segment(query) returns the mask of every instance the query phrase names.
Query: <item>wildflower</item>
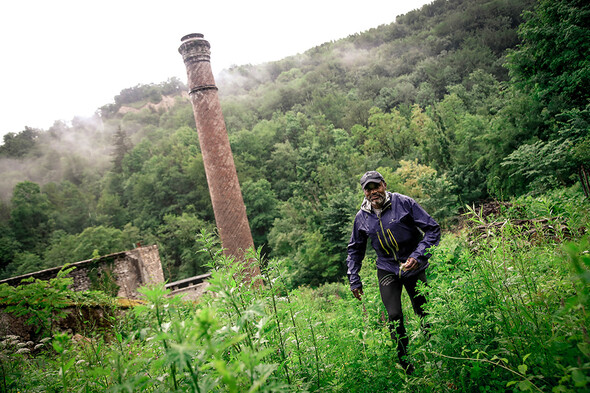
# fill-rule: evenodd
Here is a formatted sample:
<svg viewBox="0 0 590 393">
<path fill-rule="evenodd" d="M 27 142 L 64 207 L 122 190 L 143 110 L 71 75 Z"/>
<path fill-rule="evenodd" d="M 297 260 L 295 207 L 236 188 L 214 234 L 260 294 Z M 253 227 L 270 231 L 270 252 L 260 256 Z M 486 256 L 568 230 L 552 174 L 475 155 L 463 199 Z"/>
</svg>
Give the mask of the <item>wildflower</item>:
<svg viewBox="0 0 590 393">
<path fill-rule="evenodd" d="M 77 361 L 76 364 L 77 365 L 81 365 L 85 363 L 85 360 L 83 359 L 81 359 Z"/>
<path fill-rule="evenodd" d="M 17 343 L 16 347 L 18 348 L 22 348 L 26 346 L 27 346 L 27 344 L 22 342 L 18 342 L 20 343 Z"/>
<path fill-rule="evenodd" d="M 43 338 L 43 339 L 39 341 L 42 343 L 46 343 L 46 342 L 51 340 L 51 338 L 49 337 L 45 337 L 47 338 Z"/>
<path fill-rule="evenodd" d="M 29 353 L 30 351 L 30 349 L 26 348 L 22 348 L 17 351 L 16 350 L 16 354 L 20 354 Z"/>
<path fill-rule="evenodd" d="M 44 346 L 44 344 L 42 343 L 38 343 L 40 344 L 35 345 L 34 350 L 36 350 Z"/>
<path fill-rule="evenodd" d="M 166 374 L 160 376 L 156 378 L 158 381 L 163 382 L 164 380 L 168 375 L 168 373 L 164 373 Z"/>
</svg>

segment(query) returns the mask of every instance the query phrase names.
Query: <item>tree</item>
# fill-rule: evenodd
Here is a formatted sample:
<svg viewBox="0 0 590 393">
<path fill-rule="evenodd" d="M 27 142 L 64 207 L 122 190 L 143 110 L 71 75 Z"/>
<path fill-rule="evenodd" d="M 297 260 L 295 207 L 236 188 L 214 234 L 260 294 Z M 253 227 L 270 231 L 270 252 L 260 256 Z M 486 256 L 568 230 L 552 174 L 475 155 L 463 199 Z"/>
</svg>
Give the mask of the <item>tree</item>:
<svg viewBox="0 0 590 393">
<path fill-rule="evenodd" d="M 324 276 L 325 281 L 333 281 L 343 277 L 346 272 L 346 267 L 345 262 L 347 253 L 346 246 L 350 238 L 354 217 L 359 208 L 360 200 L 355 193 L 349 188 L 345 188 L 331 195 L 327 201 L 322 205 L 320 230 L 324 243 L 322 247 L 329 256 L 334 266 L 329 266 L 330 272 Z"/>
<path fill-rule="evenodd" d="M 586 107 L 590 98 L 590 91 L 587 87 L 590 83 L 590 3 L 584 0 L 541 0 L 533 12 L 526 12 L 526 21 L 518 28 L 522 42 L 509 56 L 508 66 L 512 77 L 517 86 L 532 94 L 548 109 L 547 119 L 567 110 Z"/>
<path fill-rule="evenodd" d="M 523 42 L 518 48 L 510 53 L 508 65 L 515 86 L 531 96 L 540 105 L 532 107 L 544 118 L 544 126 L 534 135 L 541 140 L 532 139 L 529 143 L 520 146 L 504 160 L 502 165 L 508 167 L 511 173 L 522 176 L 532 190 L 539 191 L 549 186 L 563 185 L 573 182 L 580 165 L 586 163 L 588 154 L 580 154 L 588 144 L 588 132 L 590 101 L 590 92 L 587 88 L 590 82 L 590 3 L 580 0 L 541 0 L 534 11 L 526 13 L 526 22 L 520 26 L 519 33 Z"/>
<path fill-rule="evenodd" d="M 408 195 L 412 197 L 419 203 L 440 223 L 452 216 L 456 214 L 457 202 L 457 191 L 451 181 L 447 179 L 446 175 L 439 176 L 436 170 L 428 166 L 419 164 L 417 161 L 400 161 L 400 167 L 396 170 L 395 175 L 399 176 Z"/>
<path fill-rule="evenodd" d="M 278 143 L 273 146 L 272 152 L 270 157 L 266 164 L 266 178 L 271 180 L 271 186 L 275 192 L 279 200 L 286 201 L 292 196 L 295 188 L 294 184 L 297 179 L 297 167 L 298 153 L 290 142 L 287 141 L 283 143 Z"/>
<path fill-rule="evenodd" d="M 43 262 L 40 256 L 34 253 L 26 251 L 21 253 L 17 253 L 14 258 L 14 262 L 10 266 L 10 268 L 14 268 L 14 270 L 8 269 L 9 277 L 21 275 L 42 270 L 46 267 Z"/>
<path fill-rule="evenodd" d="M 274 221 L 278 216 L 278 206 L 279 202 L 274 192 L 271 187 L 271 183 L 265 179 L 261 179 L 255 182 L 253 181 L 247 181 L 242 184 L 242 191 L 254 244 L 256 248 L 263 246 L 263 252 L 269 255 L 268 242 L 268 235 Z"/>
<path fill-rule="evenodd" d="M 0 277 L 7 278 L 5 277 L 9 277 L 2 272 L 8 268 L 11 263 L 13 263 L 15 255 L 21 250 L 21 246 L 19 242 L 17 242 L 8 225 L 0 224 Z"/>
<path fill-rule="evenodd" d="M 77 234 L 90 225 L 90 211 L 89 207 L 92 197 L 83 194 L 79 187 L 66 180 L 59 184 L 49 183 L 44 186 L 42 191 L 48 198 L 54 208 L 52 211 L 51 218 L 54 223 L 53 229 L 62 229 L 71 234 Z"/>
<path fill-rule="evenodd" d="M 18 183 L 15 187 L 11 201 L 12 207 L 10 214 L 10 226 L 16 240 L 23 246 L 23 250 L 28 251 L 41 251 L 47 243 L 49 235 L 52 229 L 52 225 L 49 219 L 54 208 L 46 195 L 41 193 L 39 185 L 29 181 Z"/>
<path fill-rule="evenodd" d="M 279 206 L 279 216 L 275 220 L 268 236 L 270 246 L 273 251 L 273 256 L 281 257 L 294 256 L 302 241 L 302 237 L 307 228 L 307 218 L 310 211 L 309 202 L 294 197 Z"/>
<path fill-rule="evenodd" d="M 125 243 L 122 231 L 118 229 L 103 226 L 87 227 L 83 232 L 76 236 L 76 247 L 72 250 L 71 257 L 72 260 L 79 261 L 92 258 L 94 254 L 103 255 L 107 255 L 112 253 L 124 251 L 133 246 Z"/>
<path fill-rule="evenodd" d="M 26 129 L 17 134 L 10 132 L 3 136 L 3 145 L 0 145 L 0 156 L 18 158 L 22 157 L 35 147 L 40 131 L 36 129 L 28 127 L 24 127 Z"/>
<path fill-rule="evenodd" d="M 245 129 L 232 133 L 229 137 L 234 158 L 240 179 L 248 178 L 249 179 L 258 179 L 262 177 L 265 169 L 264 164 L 269 159 L 279 126 L 278 122 L 263 120 L 255 125 L 251 132 Z"/>
<path fill-rule="evenodd" d="M 398 110 L 394 109 L 389 113 L 385 113 L 377 108 L 372 108 L 370 113 L 369 122 L 369 126 L 366 130 L 364 140 L 363 147 L 365 154 L 372 154 L 381 153 L 393 160 L 398 160 L 404 157 L 416 144 L 416 136 L 410 131 L 408 119 Z"/>
<path fill-rule="evenodd" d="M 118 228 L 122 228 L 127 223 L 129 218 L 127 209 L 121 204 L 121 196 L 109 192 L 104 188 L 96 206 L 96 220 L 98 224 Z"/>
<path fill-rule="evenodd" d="M 577 169 L 582 165 L 587 165 L 590 160 L 590 136 L 588 132 L 590 128 L 590 104 L 583 110 L 574 109 L 563 113 L 562 119 L 567 119 L 564 123 L 558 121 L 559 133 L 548 141 L 537 140 L 536 142 L 528 144 L 522 144 L 502 161 L 501 166 L 507 167 L 510 175 L 522 178 L 528 183 L 528 190 L 535 193 L 543 192 L 555 187 L 562 187 L 577 180 Z"/>
<path fill-rule="evenodd" d="M 304 285 L 318 286 L 323 283 L 337 280 L 342 277 L 344 263 L 340 255 L 331 254 L 325 240 L 319 231 L 307 232 L 303 235 L 302 244 L 298 251 L 295 265 L 290 267 L 291 279 L 293 287 Z"/>
<path fill-rule="evenodd" d="M 126 132 L 119 126 L 113 137 L 113 153 L 112 151 L 113 172 L 118 173 L 122 172 L 123 168 L 123 161 L 126 155 L 131 149 L 131 145 L 128 137 Z"/>
<path fill-rule="evenodd" d="M 376 105 L 385 112 L 388 112 L 402 104 L 410 105 L 415 101 L 417 93 L 415 86 L 409 81 L 407 77 L 402 78 L 398 78 L 393 88 L 389 87 L 385 87 L 380 90 L 379 95 L 375 100 Z"/>
<path fill-rule="evenodd" d="M 92 258 L 96 255 L 105 255 L 135 248 L 137 243 L 148 244 L 152 244 L 156 241 L 151 235 L 144 232 L 140 235 L 139 230 L 131 225 L 126 225 L 123 230 L 104 226 L 89 227 L 79 234 L 69 234 L 62 230 L 57 230 L 52 233 L 49 245 L 44 253 L 43 264 L 44 268 L 60 266 L 66 263 L 71 263 Z"/>
<path fill-rule="evenodd" d="M 184 213 L 180 216 L 172 215 L 165 215 L 163 224 L 157 228 L 157 236 L 159 240 L 161 257 L 167 280 L 173 281 L 191 277 L 196 275 L 205 273 L 208 269 L 205 265 L 210 256 L 199 252 L 200 246 L 197 242 L 197 236 L 203 229 L 212 232 L 213 225 L 202 220 L 193 214 Z"/>
<path fill-rule="evenodd" d="M 52 234 L 47 248 L 44 253 L 44 266 L 48 268 L 51 267 L 61 266 L 67 263 L 72 263 L 78 261 L 72 251 L 78 246 L 78 236 L 74 234 L 69 234 L 62 230 L 55 230 Z M 86 259 L 86 255 L 83 259 Z"/>
</svg>

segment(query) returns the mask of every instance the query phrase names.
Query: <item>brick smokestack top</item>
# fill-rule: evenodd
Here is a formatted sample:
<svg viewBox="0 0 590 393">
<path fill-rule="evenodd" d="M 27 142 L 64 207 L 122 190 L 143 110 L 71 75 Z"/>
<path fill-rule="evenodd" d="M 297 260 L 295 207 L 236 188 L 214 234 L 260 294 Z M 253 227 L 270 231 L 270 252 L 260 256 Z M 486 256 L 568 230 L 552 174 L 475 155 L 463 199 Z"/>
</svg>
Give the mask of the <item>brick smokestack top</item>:
<svg viewBox="0 0 590 393">
<path fill-rule="evenodd" d="M 244 260 L 244 253 L 248 248 L 253 247 L 253 241 L 248 221 L 226 128 L 210 63 L 210 43 L 204 39 L 203 34 L 190 34 L 183 37 L 179 51 L 183 58 L 187 71 L 189 91 L 193 107 L 194 115 L 216 222 L 220 235 L 225 254 L 234 256 L 240 260 Z"/>
</svg>

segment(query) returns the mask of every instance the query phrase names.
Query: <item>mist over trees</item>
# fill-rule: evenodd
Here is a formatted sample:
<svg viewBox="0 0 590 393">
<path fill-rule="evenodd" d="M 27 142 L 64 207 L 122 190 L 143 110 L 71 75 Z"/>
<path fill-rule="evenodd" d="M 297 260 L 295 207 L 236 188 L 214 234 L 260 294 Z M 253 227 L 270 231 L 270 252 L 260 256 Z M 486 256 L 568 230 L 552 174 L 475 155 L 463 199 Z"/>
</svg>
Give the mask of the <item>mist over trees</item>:
<svg viewBox="0 0 590 393">
<path fill-rule="evenodd" d="M 543 192 L 577 183 L 579 167 L 590 162 L 589 112 L 590 42 L 590 6 L 581 1 L 487 1 L 438 0 L 397 18 L 395 22 L 316 47 L 302 54 L 267 64 L 237 66 L 223 72 L 217 80 L 224 114 L 255 244 L 268 254 L 282 259 L 288 268 L 292 287 L 341 280 L 345 272 L 345 253 L 353 217 L 363 198 L 358 179 L 366 170 L 377 169 L 385 176 L 389 189 L 412 196 L 448 229 L 464 206 L 488 200 Z M 30 129 L 7 134 L 0 149 L 0 274 L 2 278 L 135 247 L 136 243 L 159 245 L 166 278 L 171 281 L 206 272 L 205 256 L 197 252 L 196 235 L 203 229 L 213 230 L 215 224 L 191 104 L 182 93 L 186 88 L 181 81 L 174 79 L 158 84 L 126 88 L 91 119 L 74 118 L 70 125 L 59 121 L 47 130 Z"/>
</svg>

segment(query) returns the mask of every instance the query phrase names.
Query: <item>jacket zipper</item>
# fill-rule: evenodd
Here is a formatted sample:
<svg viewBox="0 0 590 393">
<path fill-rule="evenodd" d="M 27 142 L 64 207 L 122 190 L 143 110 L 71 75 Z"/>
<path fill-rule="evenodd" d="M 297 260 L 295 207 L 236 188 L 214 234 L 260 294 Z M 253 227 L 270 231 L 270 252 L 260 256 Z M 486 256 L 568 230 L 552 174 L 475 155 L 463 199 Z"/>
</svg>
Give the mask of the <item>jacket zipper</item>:
<svg viewBox="0 0 590 393">
<path fill-rule="evenodd" d="M 378 231 L 377 235 L 382 248 L 386 251 L 388 255 L 392 252 L 395 259 L 397 262 L 397 256 L 396 251 L 398 251 L 399 247 L 393 235 L 389 229 L 387 229 L 387 233 L 382 225 L 381 214 L 377 214 L 382 236 L 383 234 L 383 241 Z M 385 240 L 385 244 L 383 243 Z"/>
<path fill-rule="evenodd" d="M 399 251 L 399 246 L 392 233 L 390 229 L 385 230 L 383 226 L 380 212 L 377 215 L 379 221 L 379 225 L 381 230 L 381 234 L 383 234 L 383 241 L 378 231 L 377 235 L 382 248 L 389 256 L 388 246 L 393 254 L 393 255 L 396 262 L 398 262 L 396 251 Z M 400 279 L 402 274 L 401 264 L 399 264 L 398 271 L 398 275 Z M 385 241 L 385 244 L 382 242 Z"/>
</svg>

